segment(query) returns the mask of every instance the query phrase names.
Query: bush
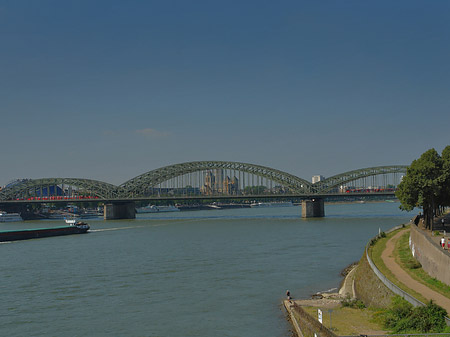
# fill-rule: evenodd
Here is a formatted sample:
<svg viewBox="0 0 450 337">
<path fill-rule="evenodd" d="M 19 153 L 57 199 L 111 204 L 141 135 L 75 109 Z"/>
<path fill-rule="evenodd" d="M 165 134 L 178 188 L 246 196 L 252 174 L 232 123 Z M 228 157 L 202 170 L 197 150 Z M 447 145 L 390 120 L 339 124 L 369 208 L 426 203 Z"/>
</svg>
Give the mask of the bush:
<svg viewBox="0 0 450 337">
<path fill-rule="evenodd" d="M 407 261 L 406 266 L 407 268 L 412 269 L 418 269 L 422 267 L 421 263 L 418 261 L 414 259 L 415 260 L 411 260 Z"/>
<path fill-rule="evenodd" d="M 343 300 L 342 301 L 341 303 L 343 307 L 348 307 L 356 309 L 363 309 L 366 307 L 363 301 L 357 299 L 353 299 L 347 298 Z"/>
<path fill-rule="evenodd" d="M 415 324 L 415 328 L 420 331 L 425 332 L 441 332 L 446 326 L 445 322 L 445 318 L 447 314 L 446 310 L 434 303 L 435 302 L 430 301 L 426 306 L 420 307 L 415 308 L 412 315 L 412 320 Z"/>
<path fill-rule="evenodd" d="M 417 307 L 414 308 L 411 304 L 399 296 L 395 296 L 390 307 L 385 314 L 384 324 L 386 328 L 391 329 L 393 333 L 409 333 L 413 332 L 424 333 L 432 332 L 433 333 L 444 332 L 446 329 L 445 318 L 447 314 L 446 310 L 431 301 L 425 306 Z"/>
</svg>

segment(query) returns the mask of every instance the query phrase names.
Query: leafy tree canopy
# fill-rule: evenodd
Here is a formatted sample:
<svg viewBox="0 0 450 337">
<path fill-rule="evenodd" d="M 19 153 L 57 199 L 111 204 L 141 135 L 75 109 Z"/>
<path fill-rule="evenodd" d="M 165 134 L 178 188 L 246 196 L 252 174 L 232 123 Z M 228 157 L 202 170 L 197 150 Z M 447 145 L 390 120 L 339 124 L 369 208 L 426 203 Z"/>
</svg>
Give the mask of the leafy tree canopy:
<svg viewBox="0 0 450 337">
<path fill-rule="evenodd" d="M 406 174 L 399 185 L 396 194 L 401 203 L 400 208 L 407 211 L 411 211 L 414 207 L 422 207 L 424 212 L 425 220 L 428 227 L 440 206 L 450 206 L 450 145 L 443 150 L 441 157 L 435 149 L 431 149 L 423 153 L 420 158 L 413 161 L 407 170 Z"/>
</svg>

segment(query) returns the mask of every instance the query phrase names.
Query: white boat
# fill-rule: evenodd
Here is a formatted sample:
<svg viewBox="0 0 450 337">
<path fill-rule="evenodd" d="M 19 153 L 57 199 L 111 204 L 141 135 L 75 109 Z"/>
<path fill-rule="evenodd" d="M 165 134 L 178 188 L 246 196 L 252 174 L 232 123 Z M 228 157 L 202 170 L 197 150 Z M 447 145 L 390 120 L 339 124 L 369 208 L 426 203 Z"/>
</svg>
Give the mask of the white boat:
<svg viewBox="0 0 450 337">
<path fill-rule="evenodd" d="M 75 224 L 79 221 L 74 217 L 70 217 L 72 218 L 64 218 L 64 219 L 66 223 L 67 224 L 71 226 L 75 226 Z"/>
<path fill-rule="evenodd" d="M 88 230 L 90 227 L 87 223 L 83 222 L 78 219 L 74 217 L 70 217 L 72 218 L 65 218 L 65 222 L 70 226 L 72 226 L 76 227 L 80 229 L 84 229 Z"/>
<path fill-rule="evenodd" d="M 250 206 L 250 207 L 255 208 L 276 207 L 292 207 L 294 206 L 292 202 L 288 201 L 290 202 L 264 202 L 252 203 Z"/>
<path fill-rule="evenodd" d="M 23 220 L 19 213 L 9 213 L 1 211 L 0 212 L 0 222 L 12 222 L 23 221 Z"/>
<path fill-rule="evenodd" d="M 214 204 L 208 204 L 210 205 L 206 205 L 209 207 L 215 209 L 220 209 L 222 208 Z"/>
<path fill-rule="evenodd" d="M 181 210 L 175 206 L 170 205 L 168 206 L 162 206 L 150 205 L 146 205 L 148 206 L 136 208 L 136 212 L 139 213 L 150 213 L 169 212 L 176 212 Z"/>
</svg>

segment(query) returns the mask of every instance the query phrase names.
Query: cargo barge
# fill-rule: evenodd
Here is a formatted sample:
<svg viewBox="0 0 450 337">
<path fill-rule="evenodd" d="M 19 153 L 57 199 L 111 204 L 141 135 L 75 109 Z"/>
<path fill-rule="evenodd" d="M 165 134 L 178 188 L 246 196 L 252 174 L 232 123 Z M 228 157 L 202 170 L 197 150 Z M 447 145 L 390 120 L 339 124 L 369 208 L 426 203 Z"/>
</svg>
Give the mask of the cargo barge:
<svg viewBox="0 0 450 337">
<path fill-rule="evenodd" d="M 39 238 L 59 236 L 77 234 L 81 234 L 85 233 L 89 230 L 90 226 L 86 223 L 82 222 L 78 222 L 73 225 L 60 227 L 37 229 L 16 230 L 0 232 L 0 242 L 13 241 L 32 239 Z"/>
</svg>

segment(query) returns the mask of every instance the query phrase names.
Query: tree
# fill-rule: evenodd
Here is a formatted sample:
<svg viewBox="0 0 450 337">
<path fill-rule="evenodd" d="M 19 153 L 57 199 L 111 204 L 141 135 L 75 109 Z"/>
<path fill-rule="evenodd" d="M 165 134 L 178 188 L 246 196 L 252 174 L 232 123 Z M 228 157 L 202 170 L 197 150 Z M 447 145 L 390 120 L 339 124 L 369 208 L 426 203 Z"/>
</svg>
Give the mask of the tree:
<svg viewBox="0 0 450 337">
<path fill-rule="evenodd" d="M 244 194 L 247 195 L 260 195 L 264 194 L 264 193 L 267 188 L 266 186 L 246 186 L 244 189 Z"/>
<path fill-rule="evenodd" d="M 396 195 L 401 203 L 400 209 L 409 211 L 418 206 L 423 207 L 424 216 L 426 227 L 432 229 L 432 222 L 437 209 L 439 208 L 439 203 L 442 199 L 441 190 L 442 192 L 442 171 L 443 161 L 435 149 L 430 149 L 421 155 L 419 159 L 413 161 L 407 170 L 407 172 L 399 186 Z"/>
<path fill-rule="evenodd" d="M 447 146 L 442 152 L 442 167 L 441 182 L 442 188 L 441 192 L 440 201 L 441 206 L 450 206 L 450 146 Z"/>
</svg>

